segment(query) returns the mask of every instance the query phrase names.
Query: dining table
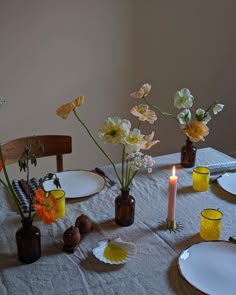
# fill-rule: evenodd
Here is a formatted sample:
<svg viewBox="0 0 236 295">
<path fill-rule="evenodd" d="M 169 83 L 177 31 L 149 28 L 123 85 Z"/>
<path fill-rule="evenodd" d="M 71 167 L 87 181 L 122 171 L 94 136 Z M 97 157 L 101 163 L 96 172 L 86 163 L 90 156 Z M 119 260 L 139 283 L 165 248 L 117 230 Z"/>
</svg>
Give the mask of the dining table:
<svg viewBox="0 0 236 295">
<path fill-rule="evenodd" d="M 204 293 L 184 277 L 179 268 L 179 257 L 184 250 L 193 245 L 204 241 L 199 234 L 201 211 L 206 208 L 212 208 L 219 209 L 223 214 L 220 240 L 228 241 L 230 236 L 236 236 L 236 196 L 223 189 L 217 182 L 210 183 L 208 190 L 203 192 L 193 191 L 192 182 L 192 174 L 193 168 L 183 168 L 180 164 L 180 153 L 174 153 L 154 157 L 155 163 L 152 173 L 148 173 L 145 169 L 140 169 L 133 180 L 129 193 L 135 198 L 135 219 L 133 224 L 129 226 L 120 226 L 115 223 L 115 198 L 120 192 L 120 187 L 118 183 L 112 165 L 101 166 L 106 175 L 115 181 L 115 185 L 107 185 L 96 194 L 88 197 L 71 199 L 66 200 L 66 214 L 64 218 L 57 219 L 55 223 L 45 224 L 40 220 L 35 220 L 33 224 L 40 228 L 42 255 L 38 260 L 30 264 L 21 263 L 18 259 L 15 236 L 16 230 L 21 226 L 20 217 L 2 185 L 0 188 L 0 295 L 26 295 L 30 294 L 59 295 L 65 294 L 94 295 L 170 295 L 174 294 L 185 295 L 199 295 Z M 93 250 L 100 241 L 106 240 L 119 238 L 126 242 L 133 242 L 136 246 L 136 254 L 127 262 L 123 264 L 111 264 L 100 261 L 93 255 Z M 76 218 L 82 214 L 87 215 L 92 221 L 94 229 L 83 238 L 74 253 L 67 253 L 63 251 L 63 234 L 71 225 L 75 225 Z M 167 219 L 169 178 L 172 172 L 172 166 L 175 166 L 178 179 L 177 186 L 175 214 L 176 222 L 182 226 L 178 231 L 171 231 L 160 226 Z M 235 159 L 230 156 L 210 147 L 198 149 L 195 166 L 204 166 L 217 163 L 226 163 Z M 235 289 L 227 295 L 236 294 Z M 120 169 L 119 163 L 115 166 Z"/>
</svg>

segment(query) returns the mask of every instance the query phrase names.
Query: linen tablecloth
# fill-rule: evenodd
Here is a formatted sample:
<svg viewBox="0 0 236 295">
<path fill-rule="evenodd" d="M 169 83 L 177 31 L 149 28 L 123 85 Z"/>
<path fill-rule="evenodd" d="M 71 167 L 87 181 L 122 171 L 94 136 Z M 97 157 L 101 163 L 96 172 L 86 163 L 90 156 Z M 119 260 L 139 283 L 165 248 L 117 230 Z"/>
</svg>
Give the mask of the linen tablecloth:
<svg viewBox="0 0 236 295">
<path fill-rule="evenodd" d="M 119 186 L 107 187 L 95 196 L 81 200 L 67 201 L 66 206 L 66 217 L 53 224 L 45 225 L 39 220 L 33 223 L 41 229 L 42 257 L 32 264 L 21 264 L 17 259 L 16 251 L 15 232 L 21 226 L 20 217 L 16 213 L 13 206 L 5 196 L 4 189 L 0 186 L 0 295 L 30 294 L 59 295 L 65 294 L 94 295 L 127 295 L 156 295 L 187 294 L 196 295 L 202 293 L 192 286 L 183 278 L 178 269 L 178 255 L 187 247 L 202 240 L 199 235 L 199 220 L 201 210 L 205 208 L 220 208 L 223 214 L 221 239 L 228 240 L 229 236 L 236 235 L 236 197 L 225 191 L 216 183 L 211 184 L 207 192 L 195 192 L 192 188 L 192 168 L 186 169 L 180 167 L 180 153 L 155 157 L 156 162 L 153 173 L 149 174 L 145 171 L 140 171 L 134 179 L 131 191 L 136 200 L 135 223 L 128 227 L 120 227 L 114 223 L 114 201 L 119 192 Z M 137 247 L 137 254 L 132 260 L 123 265 L 111 265 L 102 263 L 93 256 L 92 249 L 96 246 L 98 241 L 118 237 L 125 241 L 134 242 Z M 63 241 L 62 237 L 63 233 L 69 226 L 74 225 L 76 218 L 82 214 L 86 214 L 93 220 L 94 230 L 84 238 L 73 255 L 62 252 Z M 168 182 L 173 164 L 177 167 L 178 183 L 176 206 L 176 220 L 184 225 L 184 229 L 180 232 L 172 233 L 159 229 L 159 222 L 167 218 L 168 192 Z M 212 163 L 231 161 L 232 158 L 212 148 L 205 148 L 198 150 L 196 165 L 204 165 Z M 111 178 L 116 179 L 111 166 L 107 166 L 102 168 Z"/>
</svg>

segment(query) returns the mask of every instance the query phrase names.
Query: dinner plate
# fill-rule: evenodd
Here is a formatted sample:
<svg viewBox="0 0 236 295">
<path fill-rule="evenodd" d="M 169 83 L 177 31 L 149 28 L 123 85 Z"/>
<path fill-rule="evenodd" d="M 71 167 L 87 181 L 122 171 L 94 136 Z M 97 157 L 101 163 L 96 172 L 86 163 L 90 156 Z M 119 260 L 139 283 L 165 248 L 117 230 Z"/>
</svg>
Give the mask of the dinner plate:
<svg viewBox="0 0 236 295">
<path fill-rule="evenodd" d="M 94 172 L 89 171 L 85 170 L 76 170 L 74 171 L 65 171 L 57 173 L 56 174 L 59 179 L 61 185 L 61 189 L 65 190 L 65 197 L 69 199 L 82 198 L 94 195 L 102 191 L 105 186 L 105 179 L 101 176 Z M 45 181 L 43 185 L 45 190 L 48 191 L 55 189 L 55 186 L 51 180 L 49 181 Z"/>
<path fill-rule="evenodd" d="M 178 259 L 178 265 L 181 275 L 194 287 L 207 294 L 216 295 L 227 295 L 236 294 L 236 273 L 235 269 L 236 261 L 236 244 L 225 241 L 210 241 L 208 242 L 202 242 L 192 245 L 181 253 Z"/>
<path fill-rule="evenodd" d="M 222 175 L 222 176 L 217 179 L 217 181 L 222 188 L 232 194 L 236 195 L 236 174 L 235 172 L 233 173 L 226 173 Z"/>
</svg>

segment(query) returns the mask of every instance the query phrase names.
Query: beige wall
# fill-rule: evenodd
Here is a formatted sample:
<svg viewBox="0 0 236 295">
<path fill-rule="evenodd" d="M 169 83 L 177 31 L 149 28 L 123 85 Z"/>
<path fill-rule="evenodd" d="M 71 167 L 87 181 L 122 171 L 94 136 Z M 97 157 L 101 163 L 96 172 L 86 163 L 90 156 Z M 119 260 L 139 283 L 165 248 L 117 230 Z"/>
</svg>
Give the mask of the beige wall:
<svg viewBox="0 0 236 295">
<path fill-rule="evenodd" d="M 145 1 L 139 0 L 136 8 L 140 16 L 136 20 L 135 32 L 136 36 L 135 57 L 136 65 L 135 70 L 136 74 L 135 85 L 148 81 L 153 85 L 152 100 L 155 104 L 159 105 L 161 109 L 175 112 L 173 105 L 173 95 L 175 91 L 184 87 L 189 88 L 192 92 L 195 98 L 194 106 L 205 108 L 216 99 L 221 100 L 225 105 L 225 110 L 216 117 L 209 123 L 210 133 L 205 142 L 197 143 L 197 147 L 211 146 L 224 152 L 236 155 L 235 132 L 234 123 L 236 103 L 235 99 L 236 39 L 236 21 L 235 16 L 236 4 L 234 0 L 195 0 L 161 1 L 151 0 Z M 176 152 L 184 141 L 184 137 L 174 122 L 167 118 L 161 117 L 155 127 L 161 142 L 154 150 L 154 154 Z"/>
<path fill-rule="evenodd" d="M 129 118 L 129 109 L 134 103 L 128 94 L 144 82 L 149 82 L 154 86 L 150 97 L 161 109 L 173 112 L 173 93 L 184 86 L 191 89 L 198 105 L 204 107 L 213 99 L 222 99 L 226 110 L 210 123 L 210 134 L 205 143 L 196 146 L 211 146 L 227 153 L 236 153 L 236 148 L 233 138 L 233 111 L 235 107 L 234 95 L 236 31 L 234 15 L 236 4 L 233 0 L 219 1 L 213 0 L 203 1 L 119 0 L 70 0 L 66 1 L 56 0 L 23 0 L 19 1 L 0 0 L 0 96 L 4 96 L 7 100 L 0 112 L 1 130 L 0 141 L 33 134 L 56 133 L 69 134 L 73 135 L 73 155 L 66 157 L 65 169 L 88 168 L 108 163 L 78 124 L 73 116 L 64 122 L 54 114 L 56 107 L 80 94 L 86 95 L 86 102 L 79 112 L 95 136 L 100 123 L 109 116 L 117 116 Z M 159 118 L 158 123 L 152 126 L 161 142 L 151 153 L 157 155 L 178 151 L 185 140 L 176 123 L 167 118 Z M 105 146 L 116 162 L 120 160 L 119 147 Z M 46 164 L 51 171 L 52 162 L 47 160 Z"/>
</svg>

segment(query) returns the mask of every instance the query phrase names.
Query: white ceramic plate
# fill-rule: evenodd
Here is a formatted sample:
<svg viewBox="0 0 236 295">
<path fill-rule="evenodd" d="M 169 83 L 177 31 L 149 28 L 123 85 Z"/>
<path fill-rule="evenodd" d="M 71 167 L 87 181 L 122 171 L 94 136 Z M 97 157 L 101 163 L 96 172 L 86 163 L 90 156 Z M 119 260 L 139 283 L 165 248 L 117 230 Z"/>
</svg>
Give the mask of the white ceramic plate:
<svg viewBox="0 0 236 295">
<path fill-rule="evenodd" d="M 178 262 L 179 269 L 184 278 L 193 286 L 206 294 L 217 295 L 236 294 L 236 271 L 235 267 L 236 263 L 236 244 L 225 241 L 212 241 L 210 242 L 202 242 L 193 245 L 182 252 L 179 257 Z"/>
<path fill-rule="evenodd" d="M 56 174 L 60 181 L 61 187 L 65 192 L 65 197 L 69 199 L 81 198 L 90 196 L 94 195 L 102 190 L 105 186 L 105 179 L 101 176 L 96 173 L 90 171 L 82 170 L 77 170 L 75 171 L 65 171 L 57 173 Z M 45 181 L 44 184 L 44 188 L 47 192 L 56 188 L 52 181 Z"/>
<path fill-rule="evenodd" d="M 236 195 L 236 172 L 232 173 L 226 173 L 219 178 L 218 177 L 217 181 L 222 188 L 227 191 L 235 195 Z"/>
</svg>

